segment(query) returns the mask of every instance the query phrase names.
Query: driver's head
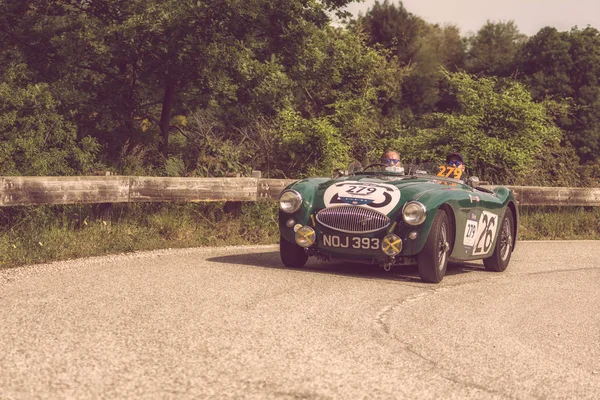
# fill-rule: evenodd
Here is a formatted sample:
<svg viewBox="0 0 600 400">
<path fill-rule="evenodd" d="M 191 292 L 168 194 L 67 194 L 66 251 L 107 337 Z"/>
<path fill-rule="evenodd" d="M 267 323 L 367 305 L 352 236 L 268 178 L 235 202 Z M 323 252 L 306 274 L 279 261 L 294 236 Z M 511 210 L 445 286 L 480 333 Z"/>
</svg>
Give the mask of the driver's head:
<svg viewBox="0 0 600 400">
<path fill-rule="evenodd" d="M 453 167 L 457 168 L 463 171 L 464 171 L 465 167 L 464 161 L 462 155 L 459 153 L 455 152 L 447 155 L 446 160 L 446 164 Z"/>
<path fill-rule="evenodd" d="M 400 160 L 398 152 L 389 150 L 388 150 L 383 153 L 383 154 L 381 158 L 381 163 L 386 165 L 389 166 L 400 166 Z"/>
</svg>

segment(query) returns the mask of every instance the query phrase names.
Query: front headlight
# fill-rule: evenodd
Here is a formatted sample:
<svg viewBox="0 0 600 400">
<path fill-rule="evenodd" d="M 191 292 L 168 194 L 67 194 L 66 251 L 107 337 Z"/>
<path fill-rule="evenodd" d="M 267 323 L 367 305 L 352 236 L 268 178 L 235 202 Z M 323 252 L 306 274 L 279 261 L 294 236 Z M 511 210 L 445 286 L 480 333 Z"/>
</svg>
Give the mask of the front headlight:
<svg viewBox="0 0 600 400">
<path fill-rule="evenodd" d="M 404 208 L 402 213 L 404 221 L 408 224 L 414 226 L 422 224 L 426 219 L 426 207 L 421 203 L 416 201 L 412 201 L 405 204 Z"/>
<path fill-rule="evenodd" d="M 302 196 L 298 192 L 294 190 L 288 189 L 283 192 L 280 196 L 279 201 L 279 206 L 281 210 L 288 213 L 292 213 L 298 210 L 302 203 Z"/>
</svg>

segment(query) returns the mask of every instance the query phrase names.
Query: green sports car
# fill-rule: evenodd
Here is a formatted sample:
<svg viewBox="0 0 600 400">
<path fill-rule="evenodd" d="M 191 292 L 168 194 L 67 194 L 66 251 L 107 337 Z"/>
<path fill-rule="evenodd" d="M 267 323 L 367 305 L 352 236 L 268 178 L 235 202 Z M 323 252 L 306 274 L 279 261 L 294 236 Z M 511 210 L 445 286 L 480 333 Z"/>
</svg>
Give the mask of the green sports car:
<svg viewBox="0 0 600 400">
<path fill-rule="evenodd" d="M 426 282 L 439 283 L 445 275 L 448 261 L 462 261 L 482 259 L 486 269 L 493 271 L 505 271 L 516 243 L 518 220 L 518 210 L 512 193 L 507 187 L 499 186 L 491 190 L 478 186 L 477 178 L 470 178 L 466 183 L 460 179 L 462 171 L 452 171 L 452 167 L 438 166 L 434 171 L 428 166 L 389 167 L 381 164 L 373 164 L 364 168 L 359 167 L 339 178 L 311 178 L 298 181 L 286 187 L 279 198 L 280 256 L 284 266 L 298 268 L 304 266 L 309 256 L 315 256 L 323 260 L 359 262 L 382 266 L 388 272 L 392 266 L 417 264 L 421 279 Z"/>
</svg>

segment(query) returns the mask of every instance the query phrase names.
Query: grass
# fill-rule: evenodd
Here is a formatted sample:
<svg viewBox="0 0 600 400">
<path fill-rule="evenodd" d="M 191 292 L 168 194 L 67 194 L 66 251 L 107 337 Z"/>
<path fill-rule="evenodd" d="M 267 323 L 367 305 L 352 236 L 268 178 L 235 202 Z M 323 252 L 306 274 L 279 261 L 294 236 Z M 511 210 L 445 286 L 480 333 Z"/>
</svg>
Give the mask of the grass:
<svg viewBox="0 0 600 400">
<path fill-rule="evenodd" d="M 0 208 L 0 268 L 65 259 L 154 249 L 211 246 L 262 244 L 277 244 L 279 236 L 277 225 L 277 209 L 274 203 L 243 203 L 240 215 L 224 212 L 224 203 L 171 204 L 83 205 Z M 520 207 L 521 220 L 519 236 L 521 240 L 558 239 L 600 239 L 600 207 Z"/>
<path fill-rule="evenodd" d="M 151 204 L 113 205 L 108 211 L 100 206 L 48 206 L 9 208 L 0 209 L 0 268 L 57 260 L 144 250 L 170 248 L 277 243 L 279 238 L 275 203 L 244 203 L 239 217 L 223 211 L 223 203 L 201 203 L 196 204 Z"/>
<path fill-rule="evenodd" d="M 544 207 L 522 206 L 519 211 L 521 219 L 519 235 L 519 239 L 524 240 L 540 240 L 545 239 L 552 240 L 593 239 L 597 240 L 600 239 L 600 207 Z"/>
</svg>

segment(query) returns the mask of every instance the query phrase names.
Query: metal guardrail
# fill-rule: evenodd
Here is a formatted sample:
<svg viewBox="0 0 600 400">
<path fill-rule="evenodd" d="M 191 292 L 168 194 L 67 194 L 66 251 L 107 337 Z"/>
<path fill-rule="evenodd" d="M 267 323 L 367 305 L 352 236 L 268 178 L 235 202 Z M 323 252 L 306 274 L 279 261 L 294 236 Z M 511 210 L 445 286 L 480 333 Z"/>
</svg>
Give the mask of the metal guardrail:
<svg viewBox="0 0 600 400">
<path fill-rule="evenodd" d="M 266 179 L 258 177 L 236 178 L 181 178 L 159 177 L 116 176 L 21 177 L 0 176 L 0 206 L 16 206 L 54 204 L 133 203 L 138 202 L 199 202 L 222 201 L 272 201 L 277 199 L 281 191 L 289 184 L 295 181 L 290 179 Z M 562 206 L 600 206 L 600 188 L 535 187 L 531 186 L 508 186 L 514 193 L 519 205 Z"/>
</svg>

